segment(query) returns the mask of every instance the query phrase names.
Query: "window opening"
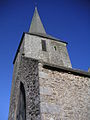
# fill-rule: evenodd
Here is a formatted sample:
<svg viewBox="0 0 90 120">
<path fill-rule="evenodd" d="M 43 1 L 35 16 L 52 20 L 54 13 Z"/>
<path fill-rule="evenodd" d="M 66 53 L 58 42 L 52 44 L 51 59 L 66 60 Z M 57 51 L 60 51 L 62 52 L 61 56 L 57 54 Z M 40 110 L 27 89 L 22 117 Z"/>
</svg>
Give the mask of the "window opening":
<svg viewBox="0 0 90 120">
<path fill-rule="evenodd" d="M 56 46 L 54 46 L 55 52 L 57 50 Z"/>
<path fill-rule="evenodd" d="M 44 40 L 42 40 L 42 51 L 47 51 L 46 48 L 46 41 Z"/>
</svg>

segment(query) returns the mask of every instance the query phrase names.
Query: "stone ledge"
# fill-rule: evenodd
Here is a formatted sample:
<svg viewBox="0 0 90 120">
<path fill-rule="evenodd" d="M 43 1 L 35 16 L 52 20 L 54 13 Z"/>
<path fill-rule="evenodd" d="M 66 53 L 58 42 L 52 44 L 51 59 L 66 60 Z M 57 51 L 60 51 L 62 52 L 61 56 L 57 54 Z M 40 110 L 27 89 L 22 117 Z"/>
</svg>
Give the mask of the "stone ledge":
<svg viewBox="0 0 90 120">
<path fill-rule="evenodd" d="M 53 71 L 66 72 L 70 74 L 78 75 L 86 77 L 89 77 L 90 79 L 90 72 L 82 71 L 84 70 L 75 69 L 67 67 L 60 66 L 49 63 L 45 63 L 45 62 L 32 58 L 31 58 L 26 57 L 22 56 L 27 59 L 31 59 L 37 61 L 39 62 L 37 63 L 42 63 L 44 68 L 47 69 L 53 70 Z"/>
<path fill-rule="evenodd" d="M 90 79 L 90 73 L 82 70 L 69 68 L 68 67 L 58 66 L 53 64 L 45 63 L 43 61 L 43 66 L 45 69 L 49 69 L 54 71 L 65 72 L 69 73 L 70 74 L 81 75 L 79 76 L 89 77 Z"/>
</svg>

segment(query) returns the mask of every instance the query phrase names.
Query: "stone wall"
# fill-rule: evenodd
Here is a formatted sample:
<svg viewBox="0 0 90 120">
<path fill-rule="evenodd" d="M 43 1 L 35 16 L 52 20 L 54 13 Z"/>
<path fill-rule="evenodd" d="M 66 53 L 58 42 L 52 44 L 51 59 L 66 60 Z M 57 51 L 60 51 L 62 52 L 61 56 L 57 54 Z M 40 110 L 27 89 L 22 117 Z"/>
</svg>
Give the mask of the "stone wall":
<svg viewBox="0 0 90 120">
<path fill-rule="evenodd" d="M 67 44 L 59 41 L 57 41 L 50 39 L 37 36 L 28 34 L 25 34 L 24 51 L 26 57 L 32 58 L 44 61 L 45 62 L 55 64 L 61 66 L 72 67 L 71 64 L 67 50 L 66 45 Z M 46 47 L 47 51 L 42 51 L 42 41 L 40 40 L 45 40 L 46 42 Z"/>
<path fill-rule="evenodd" d="M 16 113 L 18 106 L 18 96 L 20 88 L 20 82 L 22 82 L 24 86 L 25 90 L 26 104 L 26 120 L 90 120 L 90 78 L 88 77 L 77 75 L 74 74 L 68 71 L 69 72 L 66 72 L 62 70 L 58 71 L 57 69 L 51 69 L 43 67 L 43 64 L 46 64 L 41 62 L 34 59 L 24 57 L 24 56 L 19 57 L 21 58 L 16 59 L 18 67 L 15 68 L 17 68 L 17 72 L 13 74 L 15 75 L 13 78 L 12 84 L 14 87 L 14 89 L 12 85 L 12 91 L 10 105 L 9 120 L 17 120 L 16 117 Z M 15 82 L 14 80 L 15 78 Z"/>
<path fill-rule="evenodd" d="M 10 95 L 9 118 L 11 120 L 11 118 L 13 118 L 14 115 L 14 110 L 15 110 L 15 98 L 16 98 L 16 93 L 15 92 L 16 91 L 16 82 L 17 82 L 17 76 L 18 76 L 19 68 L 20 67 L 20 63 L 21 63 L 21 56 L 24 51 L 24 40 L 23 41 L 20 47 L 20 50 L 18 51 L 16 59 L 15 59 L 14 66 L 13 66 L 13 78 L 12 78 L 11 96 Z M 19 83 L 20 81 L 18 81 Z M 23 38 L 24 39 L 24 38 Z"/>
<path fill-rule="evenodd" d="M 90 78 L 82 76 L 72 74 L 72 73 L 65 72 L 52 70 L 43 68 L 43 66 L 40 62 L 39 64 L 39 75 L 40 93 L 40 100 L 41 116 L 41 120 L 90 120 Z"/>
<path fill-rule="evenodd" d="M 16 113 L 18 106 L 17 108 L 18 102 L 17 104 L 18 100 L 18 96 L 20 87 L 20 82 L 22 82 L 24 86 L 26 98 L 26 120 L 40 120 L 40 107 L 39 86 L 38 70 L 38 61 L 36 60 L 30 59 L 23 57 L 21 57 L 20 63 L 20 67 L 19 65 L 17 76 L 14 85 L 15 83 L 14 92 L 13 90 L 13 95 L 11 97 L 9 117 L 9 120 L 17 120 L 16 117 Z M 14 82 L 14 81 L 15 80 L 11 81 Z"/>
</svg>

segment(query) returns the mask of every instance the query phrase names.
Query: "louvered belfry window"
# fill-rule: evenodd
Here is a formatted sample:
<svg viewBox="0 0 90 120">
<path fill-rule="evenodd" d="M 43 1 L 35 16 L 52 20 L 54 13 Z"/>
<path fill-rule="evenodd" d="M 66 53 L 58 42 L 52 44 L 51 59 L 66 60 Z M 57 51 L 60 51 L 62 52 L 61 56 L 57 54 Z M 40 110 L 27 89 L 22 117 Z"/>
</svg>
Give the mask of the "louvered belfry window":
<svg viewBox="0 0 90 120">
<path fill-rule="evenodd" d="M 42 44 L 42 51 L 47 51 L 46 46 L 46 41 L 45 40 L 41 40 Z"/>
</svg>

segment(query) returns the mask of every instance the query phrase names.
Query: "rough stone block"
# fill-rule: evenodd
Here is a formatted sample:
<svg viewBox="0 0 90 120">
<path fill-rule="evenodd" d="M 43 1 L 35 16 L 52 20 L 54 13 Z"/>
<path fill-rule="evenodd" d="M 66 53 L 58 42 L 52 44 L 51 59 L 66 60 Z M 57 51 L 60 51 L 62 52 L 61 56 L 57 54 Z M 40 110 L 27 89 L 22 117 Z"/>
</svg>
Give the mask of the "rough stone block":
<svg viewBox="0 0 90 120">
<path fill-rule="evenodd" d="M 52 95 L 52 89 L 49 87 L 40 87 L 40 94 L 47 95 Z"/>
</svg>

